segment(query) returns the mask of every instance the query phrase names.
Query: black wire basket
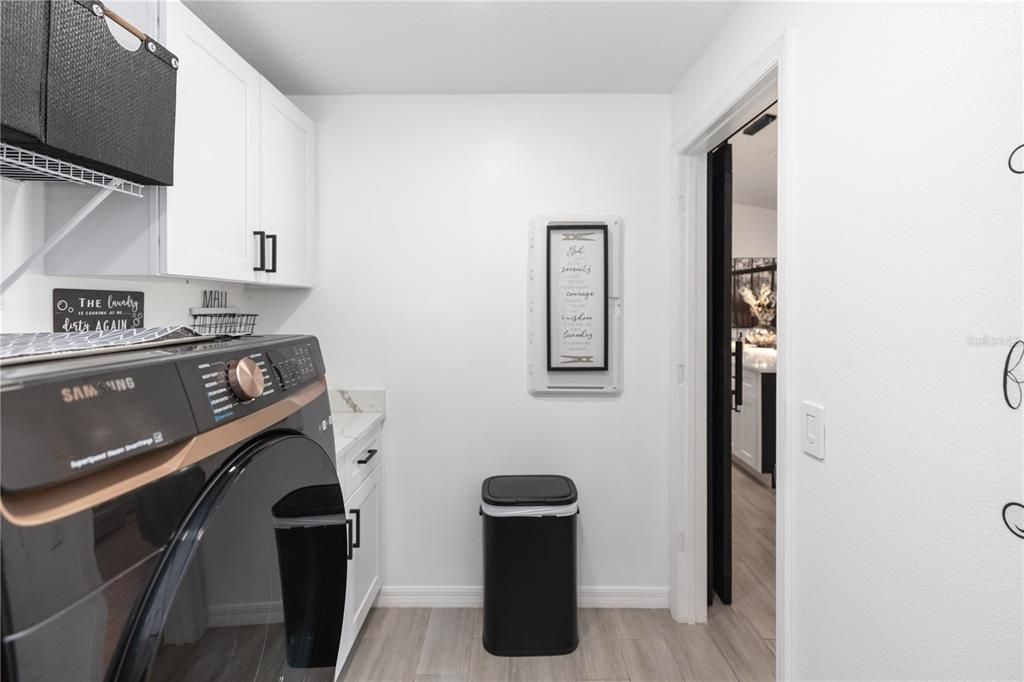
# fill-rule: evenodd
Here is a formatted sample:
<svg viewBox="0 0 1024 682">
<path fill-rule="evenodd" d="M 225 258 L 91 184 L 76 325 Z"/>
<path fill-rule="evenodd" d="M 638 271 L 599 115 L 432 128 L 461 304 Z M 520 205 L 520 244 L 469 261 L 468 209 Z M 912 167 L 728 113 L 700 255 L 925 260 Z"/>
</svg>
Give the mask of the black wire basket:
<svg viewBox="0 0 1024 682">
<path fill-rule="evenodd" d="M 258 314 L 231 312 L 210 312 L 192 312 L 193 321 L 191 326 L 196 333 L 203 335 L 245 336 L 253 334 Z"/>
</svg>

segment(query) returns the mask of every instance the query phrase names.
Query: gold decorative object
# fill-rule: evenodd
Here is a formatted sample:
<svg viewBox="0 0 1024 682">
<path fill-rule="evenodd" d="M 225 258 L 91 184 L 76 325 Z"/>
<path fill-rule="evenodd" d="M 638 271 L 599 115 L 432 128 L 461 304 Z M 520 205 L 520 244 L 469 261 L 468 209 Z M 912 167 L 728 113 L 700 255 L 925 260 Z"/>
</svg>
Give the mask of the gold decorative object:
<svg viewBox="0 0 1024 682">
<path fill-rule="evenodd" d="M 757 321 L 757 325 L 746 335 L 745 340 L 750 345 L 762 347 L 775 347 L 777 342 L 777 336 L 772 323 L 775 319 L 776 311 L 775 296 L 770 286 L 763 283 L 756 296 L 750 287 L 743 287 L 739 292 L 743 300 L 747 304 Z"/>
</svg>

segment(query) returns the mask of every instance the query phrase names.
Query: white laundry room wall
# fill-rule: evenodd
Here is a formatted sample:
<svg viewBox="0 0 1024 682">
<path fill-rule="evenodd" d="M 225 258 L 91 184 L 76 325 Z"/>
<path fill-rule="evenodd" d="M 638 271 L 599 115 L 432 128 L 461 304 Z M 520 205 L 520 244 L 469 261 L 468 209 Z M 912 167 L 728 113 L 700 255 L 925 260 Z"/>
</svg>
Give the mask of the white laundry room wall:
<svg viewBox="0 0 1024 682">
<path fill-rule="evenodd" d="M 668 185 L 670 97 L 666 95 L 352 96 L 295 98 L 317 124 L 320 239 L 317 284 L 310 292 L 265 292 L 260 309 L 277 330 L 319 335 L 332 386 L 388 388 L 384 473 L 384 603 L 479 604 L 482 577 L 481 524 L 477 513 L 482 479 L 492 474 L 557 473 L 573 477 L 581 493 L 581 582 L 584 602 L 666 606 L 668 588 L 667 415 L 669 335 L 667 301 L 670 194 Z M 546 214 L 617 214 L 624 219 L 624 390 L 621 397 L 533 398 L 527 392 L 527 269 L 529 220 Z"/>
<path fill-rule="evenodd" d="M 780 172 L 793 192 L 778 199 L 783 291 L 794 362 L 780 369 L 789 388 L 784 413 L 797 420 L 802 400 L 826 406 L 825 460 L 803 456 L 798 441 L 779 454 L 787 503 L 786 546 L 791 558 L 784 674 L 793 679 L 1021 679 L 1024 675 L 1024 543 L 1005 528 L 999 511 L 1006 502 L 1024 497 L 1024 411 L 1013 412 L 1002 402 L 1002 365 L 1012 339 L 1024 336 L 1024 280 L 1021 269 L 1024 228 L 1024 181 L 1006 168 L 1010 151 L 1024 140 L 1021 4 L 874 5 L 750 3 L 739 7 L 674 92 L 673 135 L 689 132 L 753 63 L 789 29 L 780 105 Z"/>
</svg>

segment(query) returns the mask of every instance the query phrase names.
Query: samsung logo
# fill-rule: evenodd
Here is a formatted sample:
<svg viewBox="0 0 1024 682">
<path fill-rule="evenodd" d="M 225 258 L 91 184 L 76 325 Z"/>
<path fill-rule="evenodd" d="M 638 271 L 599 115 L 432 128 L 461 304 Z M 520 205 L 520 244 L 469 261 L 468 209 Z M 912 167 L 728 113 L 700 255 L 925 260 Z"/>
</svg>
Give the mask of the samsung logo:
<svg viewBox="0 0 1024 682">
<path fill-rule="evenodd" d="M 121 378 L 101 381 L 90 384 L 85 384 L 62 388 L 60 392 L 64 402 L 68 403 L 93 398 L 105 393 L 130 391 L 135 388 L 135 382 L 131 376 Z"/>
</svg>

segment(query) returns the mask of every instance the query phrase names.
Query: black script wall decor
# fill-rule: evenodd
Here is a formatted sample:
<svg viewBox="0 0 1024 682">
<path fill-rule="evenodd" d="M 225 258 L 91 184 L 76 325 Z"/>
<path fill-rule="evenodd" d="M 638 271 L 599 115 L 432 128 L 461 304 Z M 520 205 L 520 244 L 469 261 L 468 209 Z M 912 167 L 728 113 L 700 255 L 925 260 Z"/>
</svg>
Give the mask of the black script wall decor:
<svg viewBox="0 0 1024 682">
<path fill-rule="evenodd" d="M 1009 502 L 1003 508 L 1003 520 L 1010 532 L 1024 540 L 1024 504 L 1016 502 Z"/>
<path fill-rule="evenodd" d="M 1008 406 L 1012 409 L 1020 409 L 1024 395 L 1024 365 L 1024 340 L 1019 340 L 1011 346 L 1004 364 L 1003 387 L 1004 398 Z"/>
<path fill-rule="evenodd" d="M 547 367 L 549 371 L 608 371 L 608 228 L 606 224 L 549 224 L 547 244 Z"/>
<path fill-rule="evenodd" d="M 1018 340 L 1011 346 L 1004 364 L 1003 389 L 1005 402 L 1012 409 L 1020 409 L 1022 402 L 1022 393 L 1024 393 L 1024 347 L 1024 340 Z M 1009 502 L 1001 509 L 1004 523 L 1010 532 L 1018 537 L 1024 539 L 1024 504 L 1017 502 Z"/>
<path fill-rule="evenodd" d="M 1016 174 L 1024 174 L 1024 143 L 1015 148 L 1011 153 L 1008 160 L 1008 164 L 1010 171 Z"/>
<path fill-rule="evenodd" d="M 144 327 L 144 293 L 134 291 L 66 289 L 53 289 L 53 332 L 66 332 L 113 331 L 119 330 L 140 329 Z"/>
</svg>

